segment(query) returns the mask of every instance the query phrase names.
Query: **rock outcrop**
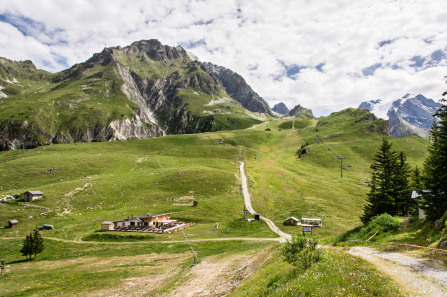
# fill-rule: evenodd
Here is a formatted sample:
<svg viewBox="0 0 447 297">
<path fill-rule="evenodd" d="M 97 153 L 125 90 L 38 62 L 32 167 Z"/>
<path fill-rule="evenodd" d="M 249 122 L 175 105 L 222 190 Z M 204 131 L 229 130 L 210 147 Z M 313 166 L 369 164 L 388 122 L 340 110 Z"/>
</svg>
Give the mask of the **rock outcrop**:
<svg viewBox="0 0 447 297">
<path fill-rule="evenodd" d="M 273 111 L 283 115 L 287 114 L 289 111 L 289 110 L 286 105 L 282 102 L 281 102 L 277 104 L 272 108 Z"/>
<path fill-rule="evenodd" d="M 310 119 L 314 118 L 312 111 L 309 109 L 305 108 L 298 104 L 288 112 L 285 116 L 288 117 L 297 117 L 302 116 Z"/>
<path fill-rule="evenodd" d="M 202 65 L 205 70 L 210 73 L 216 76 L 222 84 L 226 91 L 232 98 L 241 103 L 243 107 L 251 111 L 261 113 L 265 113 L 269 114 L 273 116 L 272 110 L 270 108 L 267 102 L 263 99 L 248 85 L 243 77 L 227 68 L 210 63 L 203 63 Z"/>
</svg>

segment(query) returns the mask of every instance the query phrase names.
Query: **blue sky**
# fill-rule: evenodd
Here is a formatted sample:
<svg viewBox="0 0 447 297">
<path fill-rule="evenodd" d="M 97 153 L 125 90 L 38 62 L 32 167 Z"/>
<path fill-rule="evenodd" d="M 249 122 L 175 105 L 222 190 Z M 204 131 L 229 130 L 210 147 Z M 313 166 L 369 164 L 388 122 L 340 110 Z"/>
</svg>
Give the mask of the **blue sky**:
<svg viewBox="0 0 447 297">
<path fill-rule="evenodd" d="M 0 8 L 0 56 L 15 60 L 31 60 L 40 68 L 55 72 L 84 61 L 105 47 L 120 45 L 125 46 L 140 39 L 156 39 L 171 46 L 182 45 L 202 60 L 227 67 L 242 75 L 257 93 L 273 105 L 282 101 L 290 108 L 297 104 L 312 108 L 318 116 L 347 107 L 357 107 L 362 101 L 380 98 L 386 101 L 397 99 L 408 93 L 421 93 L 430 98 L 439 99 L 446 88 L 444 77 L 447 73 L 447 2 L 439 0 L 421 1 L 417 0 L 399 1 L 395 0 L 355 1 L 335 0 L 331 1 L 287 0 L 263 1 L 168 1 L 80 0 L 72 1 L 40 0 L 1 0 Z"/>
</svg>

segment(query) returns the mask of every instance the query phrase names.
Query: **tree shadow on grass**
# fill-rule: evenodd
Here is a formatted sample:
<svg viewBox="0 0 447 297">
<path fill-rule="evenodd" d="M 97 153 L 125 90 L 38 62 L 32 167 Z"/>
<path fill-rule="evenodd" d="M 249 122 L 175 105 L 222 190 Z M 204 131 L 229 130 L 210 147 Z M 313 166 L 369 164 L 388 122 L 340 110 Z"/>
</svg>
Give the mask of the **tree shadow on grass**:
<svg viewBox="0 0 447 297">
<path fill-rule="evenodd" d="M 12 261 L 6 264 L 15 264 L 22 263 L 30 261 L 34 261 L 33 260 L 25 259 L 20 259 L 22 260 L 18 260 Z"/>
</svg>

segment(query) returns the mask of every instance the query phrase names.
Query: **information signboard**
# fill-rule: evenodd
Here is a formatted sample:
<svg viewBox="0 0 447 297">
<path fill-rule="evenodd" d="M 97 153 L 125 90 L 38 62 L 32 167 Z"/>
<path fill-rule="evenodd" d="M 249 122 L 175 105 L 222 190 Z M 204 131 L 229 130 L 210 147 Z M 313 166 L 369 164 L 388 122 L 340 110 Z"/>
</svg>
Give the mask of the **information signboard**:
<svg viewBox="0 0 447 297">
<path fill-rule="evenodd" d="M 307 233 L 305 232 L 310 232 L 312 235 L 312 226 L 303 226 L 303 234 Z"/>
</svg>

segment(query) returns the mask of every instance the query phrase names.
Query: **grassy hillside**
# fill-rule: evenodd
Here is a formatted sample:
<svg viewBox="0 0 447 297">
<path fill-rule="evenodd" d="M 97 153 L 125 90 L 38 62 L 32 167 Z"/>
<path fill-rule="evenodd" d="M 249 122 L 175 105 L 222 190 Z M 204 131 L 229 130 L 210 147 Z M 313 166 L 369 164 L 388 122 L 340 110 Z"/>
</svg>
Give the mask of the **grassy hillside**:
<svg viewBox="0 0 447 297">
<path fill-rule="evenodd" d="M 48 294 L 54 295 L 62 291 L 72 292 L 76 287 L 85 288 L 90 285 L 97 289 L 107 283 L 112 284 L 121 279 L 142 276 L 155 264 L 154 274 L 162 274 L 169 268 L 165 264 L 142 263 L 141 257 L 151 253 L 160 254 L 165 259 L 173 257 L 172 269 L 182 274 L 192 259 L 184 242 L 165 244 L 160 242 L 183 240 L 183 234 L 149 234 L 140 239 L 137 233 L 99 232 L 101 222 L 107 220 L 120 220 L 128 216 L 172 212 L 174 218 L 198 223 L 186 231 L 190 239 L 234 238 L 248 237 L 271 238 L 276 236 L 263 222 L 248 223 L 242 219 L 243 200 L 239 192 L 239 159 L 245 162 L 254 209 L 275 222 L 283 230 L 290 233 L 302 231 L 296 227 L 281 226 L 287 216 L 323 218 L 323 227 L 315 232 L 321 236 L 328 238 L 359 225 L 359 219 L 368 189 L 365 183 L 369 177 L 370 162 L 383 137 L 379 132 L 384 122 L 368 120 L 368 113 L 356 110 L 346 110 L 313 122 L 305 128 L 291 129 L 279 129 L 286 120 L 270 121 L 254 129 L 162 137 L 153 139 L 94 143 L 82 143 L 51 145 L 29 150 L 0 152 L 0 194 L 22 193 L 28 190 L 40 190 L 46 194 L 43 199 L 27 203 L 19 200 L 0 204 L 0 226 L 6 226 L 8 220 L 19 219 L 19 227 L 0 229 L 2 248 L 0 256 L 11 263 L 11 273 L 0 284 L 0 290 L 11 295 L 40 294 L 51 287 L 57 287 Z M 268 244 L 261 242 L 232 241 L 228 242 L 194 242 L 199 258 L 222 253 L 232 255 L 262 249 Z M 52 224 L 56 229 L 42 232 L 48 246 L 34 265 L 22 261 L 23 257 L 19 254 L 20 244 L 26 233 L 43 224 Z M 421 164 L 426 154 L 427 141 L 417 137 L 407 137 L 400 139 L 391 139 L 394 149 L 406 151 L 411 165 Z M 21 290 L 16 283 L 25 278 L 30 291 L 14 294 L 14 290 Z M 55 275 L 64 275 L 62 279 L 44 284 L 33 282 L 40 279 L 50 279 Z M 339 156 L 344 156 L 346 168 L 341 179 Z M 296 152 L 304 143 L 307 152 L 297 159 Z M 107 266 L 107 272 L 99 268 L 110 257 L 114 258 Z M 200 202 L 197 208 L 191 206 L 192 198 Z M 217 231 L 212 231 L 216 222 L 221 226 Z M 88 277 L 80 277 L 84 273 L 90 273 Z M 107 234 L 119 236 L 114 239 Z M 122 261 L 113 257 L 123 257 Z"/>
<path fill-rule="evenodd" d="M 272 131 L 262 131 L 263 140 L 256 146 L 246 145 L 247 169 L 251 183 L 251 192 L 254 200 L 253 205 L 255 210 L 272 219 L 279 226 L 288 216 L 322 218 L 323 228 L 317 232 L 327 235 L 336 234 L 343 230 L 348 230 L 360 224 L 359 216 L 361 215 L 366 195 L 369 189 L 366 183 L 370 176 L 369 169 L 372 159 L 384 136 L 379 132 L 385 124 L 383 120 L 368 121 L 369 112 L 353 109 L 348 109 L 319 120 L 318 124 L 311 127 L 293 130 L 279 130 L 282 121 L 273 121 L 261 129 L 269 127 Z M 394 150 L 403 151 L 407 154 L 409 163 L 413 165 L 421 165 L 426 155 L 427 140 L 413 136 L 400 139 L 390 138 Z M 295 154 L 302 144 L 306 144 L 306 154 L 302 154 L 299 160 Z M 343 175 L 341 179 L 340 161 L 337 156 L 345 156 Z M 248 129 L 237 133 L 247 139 L 252 132 Z M 281 227 L 285 232 L 295 232 L 296 227 Z M 321 136 L 319 144 L 317 135 Z"/>
</svg>

